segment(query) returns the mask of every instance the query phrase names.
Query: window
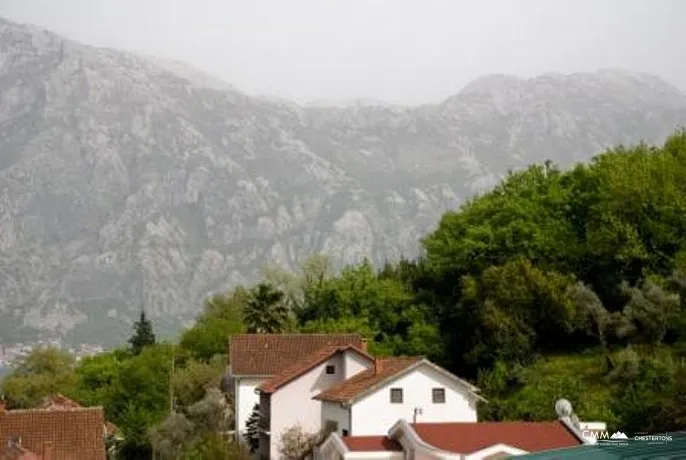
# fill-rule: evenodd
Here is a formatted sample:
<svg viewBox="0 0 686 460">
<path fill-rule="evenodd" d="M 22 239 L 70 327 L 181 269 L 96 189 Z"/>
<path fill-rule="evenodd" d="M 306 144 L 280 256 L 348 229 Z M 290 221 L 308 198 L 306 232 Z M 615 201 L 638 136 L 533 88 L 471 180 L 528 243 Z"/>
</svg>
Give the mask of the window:
<svg viewBox="0 0 686 460">
<path fill-rule="evenodd" d="M 445 403 L 445 389 L 443 388 L 433 388 L 432 391 L 432 402 L 435 403 Z"/>
<path fill-rule="evenodd" d="M 349 430 L 345 429 L 343 429 L 342 432 L 342 436 L 349 436 Z"/>
<path fill-rule="evenodd" d="M 335 365 L 327 365 L 326 368 L 326 374 L 332 375 L 330 374 L 335 374 Z"/>
<path fill-rule="evenodd" d="M 325 431 L 326 433 L 330 433 L 337 432 L 338 430 L 338 423 L 337 421 L 327 420 L 325 424 Z"/>
<path fill-rule="evenodd" d="M 401 388 L 391 388 L 390 391 L 390 402 L 395 404 L 399 404 L 403 403 L 403 389 Z"/>
</svg>

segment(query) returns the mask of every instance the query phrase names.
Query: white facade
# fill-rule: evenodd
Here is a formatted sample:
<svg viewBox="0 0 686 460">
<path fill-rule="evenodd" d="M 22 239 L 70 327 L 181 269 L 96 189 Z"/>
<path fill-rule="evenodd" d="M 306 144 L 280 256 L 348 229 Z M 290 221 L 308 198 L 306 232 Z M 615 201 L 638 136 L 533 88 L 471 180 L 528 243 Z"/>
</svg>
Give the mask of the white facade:
<svg viewBox="0 0 686 460">
<path fill-rule="evenodd" d="M 369 358 L 366 357 L 354 352 L 346 351 L 343 356 L 344 374 L 343 380 L 348 379 L 357 374 L 371 367 L 372 363 L 370 363 Z"/>
<path fill-rule="evenodd" d="M 416 415 L 416 423 L 445 422 L 477 422 L 477 397 L 463 384 L 425 363 L 418 366 L 381 386 L 352 404 L 349 423 L 351 436 L 386 435 L 389 426 L 401 419 L 411 421 L 415 420 L 415 408 L 422 411 Z M 391 403 L 390 394 L 391 389 L 402 389 L 403 403 Z M 433 389 L 444 389 L 445 403 L 434 403 L 432 399 Z M 334 403 L 327 403 L 327 410 L 332 414 L 336 412 L 330 405 Z"/>
<path fill-rule="evenodd" d="M 337 433 L 342 436 L 352 435 L 350 421 L 351 407 L 344 407 L 341 403 L 326 401 L 322 401 L 322 409 L 321 413 L 322 423 L 324 427 L 327 421 L 335 421 L 338 425 Z"/>
<path fill-rule="evenodd" d="M 278 460 L 281 443 L 281 435 L 287 429 L 296 425 L 300 425 L 304 432 L 317 433 L 323 428 L 322 409 L 322 402 L 311 398 L 323 391 L 361 371 L 372 365 L 371 361 L 353 351 L 346 351 L 334 355 L 307 372 L 273 392 L 270 397 L 270 458 Z M 334 374 L 327 374 L 326 368 L 334 365 Z"/>
<path fill-rule="evenodd" d="M 246 430 L 246 424 L 255 404 L 259 404 L 259 394 L 256 393 L 256 388 L 264 382 L 267 378 L 249 377 L 235 377 L 235 394 L 234 399 L 236 428 L 241 438 Z"/>
</svg>

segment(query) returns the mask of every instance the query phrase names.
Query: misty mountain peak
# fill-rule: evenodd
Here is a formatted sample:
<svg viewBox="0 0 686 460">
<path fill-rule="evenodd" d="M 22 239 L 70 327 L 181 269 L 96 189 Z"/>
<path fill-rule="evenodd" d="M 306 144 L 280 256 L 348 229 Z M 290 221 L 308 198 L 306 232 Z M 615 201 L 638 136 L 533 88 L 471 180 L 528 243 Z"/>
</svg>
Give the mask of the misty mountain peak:
<svg viewBox="0 0 686 460">
<path fill-rule="evenodd" d="M 368 257 L 376 262 L 419 254 L 418 239 L 434 227 L 441 215 L 475 192 L 493 185 L 506 171 L 549 159 L 564 165 L 586 159 L 606 147 L 640 141 L 659 142 L 686 120 L 686 102 L 654 78 L 599 73 L 521 78 L 493 75 L 476 81 L 443 104 L 406 107 L 358 104 L 347 108 L 301 106 L 243 94 L 187 67 L 114 50 L 85 46 L 42 30 L 0 20 L 0 221 L 0 336 L 7 341 L 59 335 L 71 342 L 112 343 L 119 342 L 143 306 L 164 333 L 195 317 L 206 295 L 255 278 L 267 260 L 293 269 L 307 255 L 325 251 L 341 266 Z"/>
</svg>

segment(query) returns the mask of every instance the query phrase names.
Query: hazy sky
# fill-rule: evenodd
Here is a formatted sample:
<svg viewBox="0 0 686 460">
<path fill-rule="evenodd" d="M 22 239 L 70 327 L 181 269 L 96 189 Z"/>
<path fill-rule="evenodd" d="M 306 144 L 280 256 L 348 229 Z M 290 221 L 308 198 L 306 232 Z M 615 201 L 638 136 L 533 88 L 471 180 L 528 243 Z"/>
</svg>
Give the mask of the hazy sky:
<svg viewBox="0 0 686 460">
<path fill-rule="evenodd" d="M 220 0 L 0 0 L 0 15 L 16 21 L 40 25 L 89 44 L 110 46 L 181 60 L 212 73 L 249 93 L 274 95 L 296 100 L 370 98 L 405 103 L 437 101 L 454 93 L 475 77 L 493 72 L 530 76 L 551 71 L 570 72 L 616 67 L 653 73 L 664 77 L 682 88 L 686 88 L 686 0 Z"/>
</svg>

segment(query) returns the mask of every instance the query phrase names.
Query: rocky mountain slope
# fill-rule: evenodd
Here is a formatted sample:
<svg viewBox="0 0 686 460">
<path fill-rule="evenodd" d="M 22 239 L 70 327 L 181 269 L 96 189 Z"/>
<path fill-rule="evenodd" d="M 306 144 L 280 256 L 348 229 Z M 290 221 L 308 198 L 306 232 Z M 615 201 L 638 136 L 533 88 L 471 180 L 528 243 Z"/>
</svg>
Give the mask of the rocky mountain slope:
<svg viewBox="0 0 686 460">
<path fill-rule="evenodd" d="M 252 279 L 267 260 L 292 268 L 302 256 L 326 251 L 342 264 L 368 256 L 378 261 L 416 254 L 418 239 L 432 228 L 445 210 L 458 206 L 460 200 L 495 183 L 506 170 L 549 159 L 567 165 L 617 143 L 658 142 L 686 121 L 686 95 L 660 79 L 645 75 L 611 71 L 566 75 L 547 75 L 527 80 L 504 76 L 483 77 L 441 104 L 402 108 L 359 104 L 344 108 L 303 106 L 247 95 L 182 66 L 113 50 L 89 47 L 41 30 L 0 19 L 0 344 L 42 336 L 60 336 L 71 342 L 115 343 L 128 333 L 128 325 L 143 305 L 162 330 L 172 330 L 196 315 L 206 295 Z"/>
</svg>

